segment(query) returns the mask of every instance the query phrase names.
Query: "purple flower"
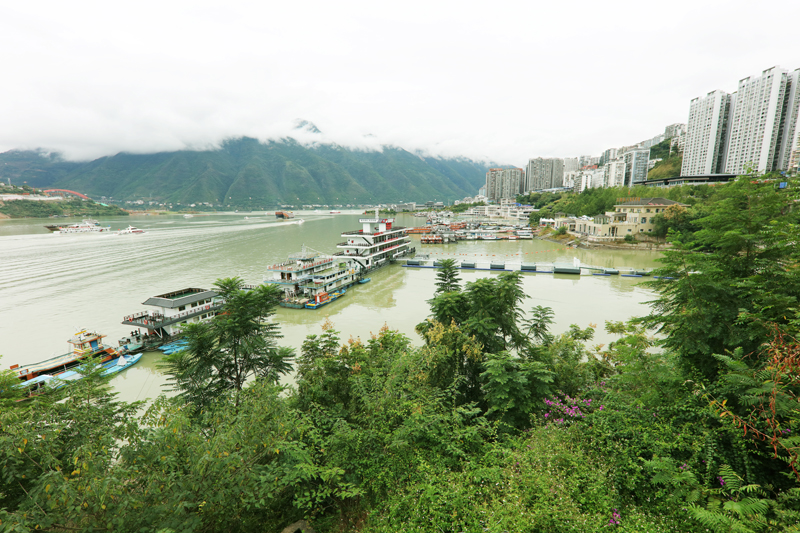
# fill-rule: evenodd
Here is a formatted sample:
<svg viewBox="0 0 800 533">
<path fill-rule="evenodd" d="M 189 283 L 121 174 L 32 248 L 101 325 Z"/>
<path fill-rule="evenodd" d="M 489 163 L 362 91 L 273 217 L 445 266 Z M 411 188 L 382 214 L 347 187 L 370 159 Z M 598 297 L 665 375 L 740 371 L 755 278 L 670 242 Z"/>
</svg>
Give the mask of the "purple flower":
<svg viewBox="0 0 800 533">
<path fill-rule="evenodd" d="M 721 487 L 724 487 L 725 483 L 724 479 L 720 476 L 718 476 L 718 480 L 720 484 Z"/>
</svg>

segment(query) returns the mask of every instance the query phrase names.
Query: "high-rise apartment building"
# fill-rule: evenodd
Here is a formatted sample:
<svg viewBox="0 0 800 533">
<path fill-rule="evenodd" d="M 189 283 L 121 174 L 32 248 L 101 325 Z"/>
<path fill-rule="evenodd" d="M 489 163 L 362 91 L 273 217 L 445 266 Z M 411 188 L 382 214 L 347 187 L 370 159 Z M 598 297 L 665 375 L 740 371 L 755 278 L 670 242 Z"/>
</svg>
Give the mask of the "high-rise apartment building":
<svg viewBox="0 0 800 533">
<path fill-rule="evenodd" d="M 792 165 L 798 132 L 798 117 L 800 113 L 800 68 L 791 73 L 776 66 L 763 71 L 761 75 L 748 77 L 739 81 L 737 91 L 729 95 L 721 91 L 715 91 L 702 98 L 692 99 L 686 137 L 684 141 L 682 175 L 714 174 L 718 173 L 741 174 L 750 169 L 760 172 L 790 169 Z"/>
<path fill-rule="evenodd" d="M 503 168 L 495 168 L 489 170 L 486 175 L 486 196 L 491 201 L 498 201 L 502 199 L 515 199 L 517 195 L 521 194 L 526 191 L 524 190 L 525 180 L 525 173 L 523 169 L 519 168 L 501 169 Z"/>
<path fill-rule="evenodd" d="M 664 138 L 671 138 L 680 136 L 685 134 L 687 130 L 687 124 L 679 123 L 675 123 L 677 124 L 672 124 L 665 127 Z"/>
<path fill-rule="evenodd" d="M 633 149 L 624 153 L 624 185 L 629 187 L 646 181 L 649 167 L 649 162 L 650 148 L 643 149 Z"/>
<path fill-rule="evenodd" d="M 604 185 L 607 187 L 615 187 L 624 185 L 625 179 L 625 165 L 624 158 L 615 158 L 606 163 L 603 168 L 604 170 Z"/>
<path fill-rule="evenodd" d="M 800 172 L 800 119 L 799 117 L 795 127 L 795 136 L 792 149 L 791 148 L 790 155 L 789 163 L 787 166 L 787 170 L 794 172 Z"/>
<path fill-rule="evenodd" d="M 683 150 L 683 158 L 681 170 L 681 175 L 686 176 L 714 174 L 723 173 L 729 116 L 731 104 L 731 95 L 722 91 L 717 90 L 709 93 L 704 97 L 691 100 L 689 116 Z"/>
<path fill-rule="evenodd" d="M 527 191 L 548 189 L 562 187 L 563 183 L 564 169 L 564 160 L 556 158 L 535 158 L 529 160 L 527 168 L 525 190 Z"/>
<path fill-rule="evenodd" d="M 600 159 L 599 166 L 603 166 L 613 160 L 617 158 L 617 148 L 611 148 L 604 151 Z"/>
<path fill-rule="evenodd" d="M 578 158 L 577 157 L 573 158 L 564 158 L 564 173 L 575 172 L 579 170 L 578 165 Z"/>
<path fill-rule="evenodd" d="M 729 140 L 725 162 L 725 173 L 740 174 L 749 168 L 761 172 L 784 169 L 788 166 L 790 151 L 788 144 L 793 135 L 797 121 L 796 114 L 798 93 L 797 88 L 797 71 L 791 75 L 785 70 L 773 67 L 762 72 L 761 76 L 743 78 L 739 83 L 731 114 Z"/>
<path fill-rule="evenodd" d="M 592 156 L 590 155 L 583 155 L 585 156 L 580 156 L 578 159 L 578 170 L 580 170 L 584 168 L 585 167 L 591 166 L 591 162 Z"/>
</svg>

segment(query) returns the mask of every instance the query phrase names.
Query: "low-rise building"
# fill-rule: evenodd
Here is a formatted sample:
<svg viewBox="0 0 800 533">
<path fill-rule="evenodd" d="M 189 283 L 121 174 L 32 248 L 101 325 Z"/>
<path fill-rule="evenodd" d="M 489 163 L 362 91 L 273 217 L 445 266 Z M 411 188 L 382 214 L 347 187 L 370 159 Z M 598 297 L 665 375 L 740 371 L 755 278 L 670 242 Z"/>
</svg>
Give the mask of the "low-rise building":
<svg viewBox="0 0 800 533">
<path fill-rule="evenodd" d="M 656 215 L 664 212 L 670 205 L 689 206 L 664 198 L 632 198 L 620 199 L 614 207 L 614 211 L 592 217 L 565 217 L 557 218 L 552 222 L 553 227 L 568 226 L 569 231 L 586 236 L 590 242 L 595 241 L 613 240 L 623 238 L 627 235 L 650 234 L 656 229 L 653 220 Z"/>
</svg>

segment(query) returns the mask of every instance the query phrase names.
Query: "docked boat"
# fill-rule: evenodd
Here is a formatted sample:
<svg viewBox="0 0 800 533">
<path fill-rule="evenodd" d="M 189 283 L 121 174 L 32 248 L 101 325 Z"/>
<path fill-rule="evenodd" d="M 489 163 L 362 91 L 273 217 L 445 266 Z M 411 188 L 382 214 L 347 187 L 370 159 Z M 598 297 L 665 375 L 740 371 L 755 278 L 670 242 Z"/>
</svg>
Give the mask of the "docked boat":
<svg viewBox="0 0 800 533">
<path fill-rule="evenodd" d="M 305 307 L 311 309 L 316 309 L 336 300 L 345 294 L 346 290 L 342 289 L 339 291 L 331 293 L 323 292 L 318 293 L 313 300 L 305 304 Z"/>
<path fill-rule="evenodd" d="M 193 215 L 191 214 L 184 214 L 183 217 L 187 219 L 189 218 L 193 218 Z"/>
<path fill-rule="evenodd" d="M 85 219 L 80 223 L 78 223 L 67 226 L 61 226 L 56 230 L 53 231 L 54 234 L 64 234 L 87 233 L 94 233 L 111 231 L 110 226 L 101 226 L 98 221 L 91 219 Z"/>
<path fill-rule="evenodd" d="M 293 212 L 289 211 L 276 211 L 275 214 L 276 218 L 281 219 L 291 219 L 295 216 Z"/>
<path fill-rule="evenodd" d="M 365 284 L 371 281 L 371 278 L 364 278 L 360 280 L 357 282 L 360 284 Z"/>
<path fill-rule="evenodd" d="M 116 233 L 117 235 L 140 234 L 145 233 L 145 231 L 141 229 L 135 227 L 131 225 L 130 224 L 127 228 L 118 230 Z"/>
<path fill-rule="evenodd" d="M 122 324 L 147 331 L 140 337 L 145 337 L 145 344 L 162 343 L 157 340 L 170 338 L 181 333 L 182 328 L 185 324 L 211 320 L 222 307 L 222 301 L 217 292 L 200 288 L 188 288 L 180 290 L 162 294 L 147 299 L 143 304 L 151 308 L 124 317 Z"/>
<path fill-rule="evenodd" d="M 103 345 L 102 339 L 106 336 L 85 330 L 78 333 L 68 341 L 70 352 L 36 363 L 26 365 L 22 367 L 13 364 L 10 369 L 15 371 L 19 379 L 26 381 L 33 379 L 41 375 L 52 375 L 60 373 L 80 364 L 85 360 L 91 358 L 99 358 L 101 363 L 105 362 L 118 356 L 117 350 L 112 347 Z"/>
<path fill-rule="evenodd" d="M 339 258 L 324 254 L 303 246 L 300 252 L 290 254 L 287 261 L 269 266 L 267 270 L 272 273 L 272 278 L 265 279 L 264 283 L 279 285 L 285 294 L 279 305 L 284 307 L 297 308 L 306 308 L 306 304 L 316 302 L 318 296 L 323 293 L 332 294 L 341 291 L 353 285 L 358 281 L 361 268 L 359 264 L 351 260 Z"/>
<path fill-rule="evenodd" d="M 358 264 L 362 274 L 385 265 L 401 257 L 413 254 L 416 250 L 410 246 L 410 238 L 406 233 L 406 228 L 393 225 L 395 218 L 380 218 L 376 207 L 374 217 L 358 219 L 362 226 L 360 230 L 347 231 L 341 234 L 347 241 L 337 244 L 337 248 L 341 250 L 333 257 L 348 259 Z"/>
<path fill-rule="evenodd" d="M 341 211 L 336 210 L 332 210 L 331 212 L 330 210 L 330 214 L 341 214 Z"/>
<path fill-rule="evenodd" d="M 77 381 L 83 378 L 84 375 L 74 370 L 68 370 L 57 374 L 43 374 L 22 383 L 18 387 L 26 389 L 26 396 L 29 398 L 40 394 L 44 392 L 46 387 L 52 390 L 66 386 L 67 383 Z M 101 376 L 105 377 L 113 375 L 123 371 L 137 363 L 141 358 L 143 354 L 133 354 L 129 355 L 121 355 L 102 364 Z"/>
<path fill-rule="evenodd" d="M 479 237 L 483 240 L 497 240 L 498 238 L 496 235 L 492 234 L 484 234 Z"/>
</svg>

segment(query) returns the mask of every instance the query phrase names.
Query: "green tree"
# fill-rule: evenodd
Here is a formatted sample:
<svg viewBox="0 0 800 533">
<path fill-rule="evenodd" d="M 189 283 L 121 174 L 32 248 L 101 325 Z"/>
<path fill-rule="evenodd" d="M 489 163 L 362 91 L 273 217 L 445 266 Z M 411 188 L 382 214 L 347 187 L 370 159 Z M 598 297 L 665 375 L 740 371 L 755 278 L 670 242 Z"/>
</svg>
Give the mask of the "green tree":
<svg viewBox="0 0 800 533">
<path fill-rule="evenodd" d="M 224 301 L 222 308 L 216 317 L 209 322 L 194 323 L 187 325 L 183 332 L 188 342 L 187 348 L 165 357 L 163 366 L 180 398 L 202 409 L 233 391 L 235 398 L 234 404 L 238 405 L 239 394 L 247 381 L 252 378 L 259 378 L 276 383 L 281 376 L 292 371 L 293 349 L 277 346 L 277 340 L 281 337 L 278 324 L 270 320 L 280 299 L 280 290 L 272 285 L 261 285 L 251 290 L 244 290 L 242 280 L 236 277 L 217 280 L 214 286 L 219 295 Z"/>
<path fill-rule="evenodd" d="M 456 266 L 456 261 L 453 259 L 445 259 L 440 262 L 439 270 L 437 273 L 437 280 L 436 284 L 437 288 L 435 295 L 442 293 L 458 291 L 461 289 L 459 284 L 461 280 L 458 274 L 458 269 Z"/>
<path fill-rule="evenodd" d="M 659 297 L 651 303 L 652 311 L 644 320 L 645 325 L 659 329 L 664 338 L 663 345 L 677 354 L 687 368 L 697 371 L 701 377 L 713 379 L 717 376 L 718 362 L 713 354 L 722 354 L 740 347 L 747 353 L 753 352 L 768 338 L 764 323 L 785 324 L 800 296 L 800 253 L 796 244 L 799 211 L 793 208 L 796 192 L 794 181 L 788 190 L 778 190 L 774 182 L 759 177 L 743 176 L 719 189 L 714 202 L 707 205 L 707 215 L 694 222 L 701 230 L 686 236 L 686 242 L 675 241 L 675 249 L 666 252 L 658 273 L 662 278 L 649 283 L 659 291 Z M 741 312 L 757 314 L 761 320 L 738 320 Z"/>
</svg>

